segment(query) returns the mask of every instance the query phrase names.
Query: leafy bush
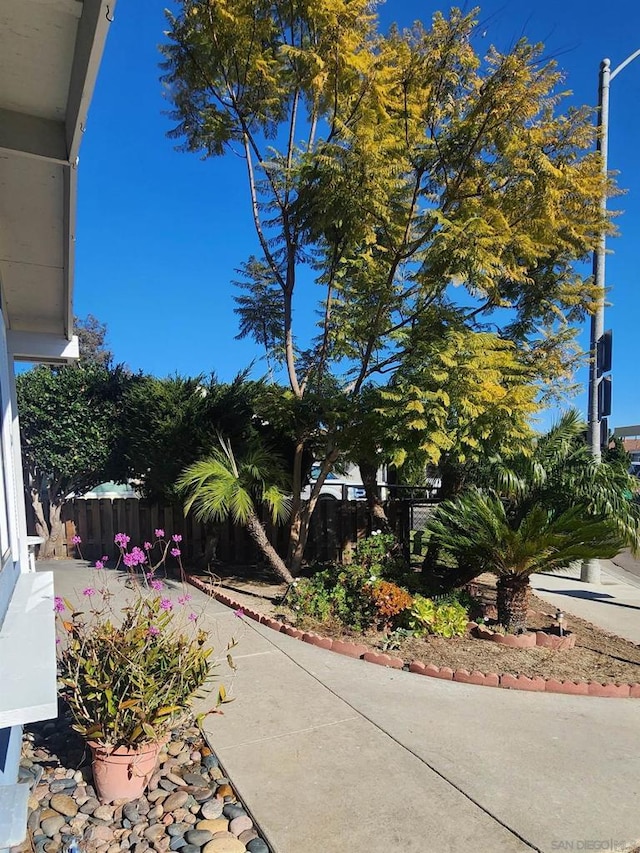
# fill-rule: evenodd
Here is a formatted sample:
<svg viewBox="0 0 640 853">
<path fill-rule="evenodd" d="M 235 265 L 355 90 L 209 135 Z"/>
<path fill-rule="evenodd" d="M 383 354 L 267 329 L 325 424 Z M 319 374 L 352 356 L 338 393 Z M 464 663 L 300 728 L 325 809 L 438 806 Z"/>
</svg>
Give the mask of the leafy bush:
<svg viewBox="0 0 640 853">
<path fill-rule="evenodd" d="M 404 586 L 404 580 L 408 572 L 408 568 L 402 556 L 401 549 L 395 537 L 391 534 L 385 534 L 375 530 L 371 536 L 364 539 L 359 542 L 355 551 L 354 562 L 362 566 L 368 573 L 370 577 L 381 578 L 392 581 Z"/>
<path fill-rule="evenodd" d="M 380 580 L 366 587 L 365 591 L 369 596 L 377 612 L 379 623 L 386 627 L 396 617 L 412 606 L 413 600 L 410 594 L 405 590 L 391 582 Z"/>
<path fill-rule="evenodd" d="M 460 601 L 451 600 L 438 602 L 422 596 L 415 596 L 411 612 L 410 625 L 419 636 L 429 633 L 439 636 L 450 638 L 456 636 L 462 636 L 466 631 L 468 620 L 468 611 Z"/>
<path fill-rule="evenodd" d="M 289 595 L 289 603 L 298 614 L 324 621 L 333 618 L 345 625 L 360 630 L 364 629 L 372 623 L 375 617 L 375 608 L 371 599 L 365 592 L 365 586 L 370 583 L 370 571 L 359 563 L 346 566 L 332 564 L 317 572 L 309 579 L 301 579 L 292 586 Z"/>
<path fill-rule="evenodd" d="M 435 635 L 447 638 L 458 636 L 462 636 L 466 633 L 468 621 L 468 614 L 464 607 L 458 603 L 442 604 L 437 607 L 434 621 L 432 626 L 432 630 Z"/>
</svg>

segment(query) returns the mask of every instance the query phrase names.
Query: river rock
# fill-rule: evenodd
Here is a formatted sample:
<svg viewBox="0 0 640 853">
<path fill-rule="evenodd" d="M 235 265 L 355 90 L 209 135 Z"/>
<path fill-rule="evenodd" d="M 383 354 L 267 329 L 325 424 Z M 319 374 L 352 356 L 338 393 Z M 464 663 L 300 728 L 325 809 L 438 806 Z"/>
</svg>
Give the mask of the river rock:
<svg viewBox="0 0 640 853">
<path fill-rule="evenodd" d="M 52 795 L 50 803 L 51 807 L 61 814 L 63 815 L 72 817 L 76 815 L 78 811 L 78 806 L 70 795 L 62 793 Z"/>
<path fill-rule="evenodd" d="M 98 842 L 110 843 L 114 837 L 113 831 L 111 827 L 104 825 L 91 825 L 85 832 L 84 837 L 85 841 L 100 843 Z"/>
<path fill-rule="evenodd" d="M 163 802 L 163 807 L 165 811 L 171 811 L 183 807 L 189 798 L 189 794 L 185 791 L 175 791 L 168 796 Z"/>
<path fill-rule="evenodd" d="M 246 853 L 245 845 L 240 842 L 236 837 L 229 833 L 221 834 L 214 838 L 204 846 L 203 853 Z"/>
<path fill-rule="evenodd" d="M 218 788 L 216 792 L 216 796 L 225 798 L 228 797 L 236 797 L 232 788 L 229 784 L 222 783 Z"/>
<path fill-rule="evenodd" d="M 167 791 L 163 789 L 156 789 L 155 791 L 151 791 L 147 794 L 147 798 L 150 802 L 155 803 L 163 800 L 169 795 Z"/>
<path fill-rule="evenodd" d="M 229 821 L 223 817 L 215 819 L 210 819 L 198 821 L 196 825 L 196 829 L 208 830 L 213 834 L 220 832 L 227 831 L 229 826 Z"/>
<path fill-rule="evenodd" d="M 229 818 L 231 820 L 237 817 L 241 816 L 246 815 L 245 809 L 241 806 L 237 804 L 233 803 L 224 804 L 223 811 L 224 816 Z"/>
<path fill-rule="evenodd" d="M 111 821 L 114 817 L 114 807 L 107 805 L 100 805 L 93 813 L 94 819 L 98 819 L 104 821 Z"/>
<path fill-rule="evenodd" d="M 184 782 L 191 786 L 200 787 L 208 787 L 209 783 L 204 777 L 196 773 L 190 772 L 185 772 L 183 775 Z"/>
<path fill-rule="evenodd" d="M 188 843 L 197 845 L 198 846 L 202 846 L 212 839 L 214 834 L 211 830 L 203 828 L 189 829 L 185 835 L 185 837 Z"/>
<path fill-rule="evenodd" d="M 59 814 L 54 815 L 56 816 L 47 817 L 41 820 L 40 826 L 43 833 L 51 838 L 58 832 L 65 823 L 65 818 Z"/>
<path fill-rule="evenodd" d="M 223 802 L 220 800 L 212 799 L 202 804 L 201 810 L 201 814 L 204 819 L 215 819 L 221 817 L 223 813 Z M 229 817 L 235 817 L 238 815 L 227 815 Z M 226 814 L 226 807 L 224 807 L 225 811 L 224 812 Z M 240 813 L 244 814 L 244 810 Z"/>
<path fill-rule="evenodd" d="M 94 813 L 95 809 L 99 807 L 100 803 L 98 799 L 94 797 L 89 797 L 83 805 L 81 806 L 80 811 L 86 814 L 91 815 Z"/>
<path fill-rule="evenodd" d="M 192 827 L 185 822 L 176 822 L 167 828 L 168 835 L 175 836 L 184 835 Z"/>
<path fill-rule="evenodd" d="M 241 815 L 234 818 L 229 824 L 229 831 L 236 836 L 239 836 L 243 831 L 251 829 L 253 826 L 252 820 L 246 815 Z"/>
<path fill-rule="evenodd" d="M 144 836 L 149 842 L 154 843 L 156 842 L 165 835 L 165 828 L 163 824 L 154 824 L 147 828 L 144 832 Z"/>
<path fill-rule="evenodd" d="M 248 843 L 246 846 L 246 850 L 250 853 L 269 853 L 269 849 L 266 843 L 260 838 L 256 838 Z"/>
</svg>

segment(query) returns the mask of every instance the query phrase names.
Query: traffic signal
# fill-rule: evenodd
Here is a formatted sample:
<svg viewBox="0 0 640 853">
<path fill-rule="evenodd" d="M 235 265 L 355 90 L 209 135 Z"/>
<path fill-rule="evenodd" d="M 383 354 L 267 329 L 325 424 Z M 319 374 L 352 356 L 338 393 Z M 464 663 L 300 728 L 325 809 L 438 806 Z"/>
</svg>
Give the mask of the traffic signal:
<svg viewBox="0 0 640 853">
<path fill-rule="evenodd" d="M 607 449 L 609 444 L 609 435 L 608 420 L 605 416 L 600 422 L 600 445 L 602 449 Z"/>
<path fill-rule="evenodd" d="M 612 390 L 612 384 L 610 375 L 601 379 L 598 384 L 598 421 L 611 414 Z"/>
<path fill-rule="evenodd" d="M 612 330 L 606 330 L 597 342 L 597 375 L 599 377 L 612 370 Z"/>
</svg>

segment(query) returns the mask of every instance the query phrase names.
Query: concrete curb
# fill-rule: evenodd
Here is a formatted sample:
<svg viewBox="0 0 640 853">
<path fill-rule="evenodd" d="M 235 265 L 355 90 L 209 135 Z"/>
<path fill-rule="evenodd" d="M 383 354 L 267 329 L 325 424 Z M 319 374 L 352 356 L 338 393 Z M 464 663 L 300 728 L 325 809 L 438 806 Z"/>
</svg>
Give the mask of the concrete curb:
<svg viewBox="0 0 640 853">
<path fill-rule="evenodd" d="M 187 575 L 188 582 L 226 606 L 242 611 L 245 616 L 276 631 L 324 649 L 374 664 L 399 669 L 406 668 L 411 673 L 455 682 L 487 687 L 499 687 L 503 689 L 610 698 L 640 698 L 640 683 L 611 683 L 562 681 L 552 678 L 546 679 L 539 676 L 531 677 L 522 674 L 469 672 L 465 669 L 452 670 L 448 667 L 440 667 L 420 661 L 412 661 L 408 664 L 402 659 L 376 652 L 364 645 L 324 637 L 313 632 L 304 632 L 291 626 L 247 608 L 198 577 Z"/>
</svg>

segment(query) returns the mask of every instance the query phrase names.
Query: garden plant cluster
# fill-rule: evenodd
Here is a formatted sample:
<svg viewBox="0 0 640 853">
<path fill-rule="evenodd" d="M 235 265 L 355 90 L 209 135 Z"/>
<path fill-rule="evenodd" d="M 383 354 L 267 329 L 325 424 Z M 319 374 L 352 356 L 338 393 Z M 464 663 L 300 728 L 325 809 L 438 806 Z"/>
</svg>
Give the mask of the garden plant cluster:
<svg viewBox="0 0 640 853">
<path fill-rule="evenodd" d="M 352 561 L 348 564 L 333 564 L 318 569 L 311 578 L 298 579 L 290 588 L 286 601 L 302 623 L 306 617 L 325 623 L 331 622 L 359 632 L 375 629 L 391 634 L 421 637 L 430 634 L 445 637 L 461 636 L 466 632 L 468 623 L 479 605 L 465 590 L 456 590 L 447 595 L 433 599 L 419 593 L 421 575 L 408 570 L 393 535 L 375 531 L 372 535 L 359 543 Z"/>
</svg>

